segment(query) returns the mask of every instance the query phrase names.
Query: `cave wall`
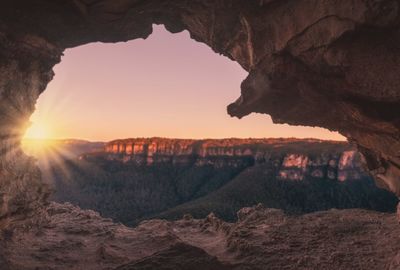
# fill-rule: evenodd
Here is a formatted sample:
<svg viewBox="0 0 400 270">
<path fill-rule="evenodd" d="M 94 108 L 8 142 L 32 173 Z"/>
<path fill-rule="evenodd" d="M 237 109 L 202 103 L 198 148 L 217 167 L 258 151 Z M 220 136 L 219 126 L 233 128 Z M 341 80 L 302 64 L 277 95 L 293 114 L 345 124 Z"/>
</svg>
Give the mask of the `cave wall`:
<svg viewBox="0 0 400 270">
<path fill-rule="evenodd" d="M 19 141 L 38 96 L 53 77 L 52 67 L 59 62 L 63 50 L 91 42 L 116 42 L 148 37 L 152 30 L 152 24 L 163 24 L 173 33 L 188 30 L 194 40 L 205 43 L 215 51 L 239 63 L 249 74 L 241 85 L 242 95 L 227 108 L 229 114 L 240 118 L 252 112 L 269 114 L 275 123 L 285 123 L 296 125 L 318 126 L 338 131 L 359 147 L 371 172 L 381 185 L 400 195 L 400 94 L 399 5 L 399 0 L 220 0 L 146 0 L 3 0 L 0 12 L 0 122 L 1 128 L 0 217 L 9 216 L 24 209 L 35 209 L 39 201 L 44 201 L 46 191 L 40 180 L 40 174 L 31 160 L 23 155 L 19 149 Z"/>
<path fill-rule="evenodd" d="M 27 126 L 29 118 L 34 110 L 36 100 L 53 76 L 52 68 L 55 63 L 59 62 L 61 51 L 53 46 L 49 46 L 45 41 L 37 37 L 26 36 L 22 37 L 11 36 L 7 33 L 0 31 L 0 152 L 0 228 L 7 225 L 11 218 L 25 218 L 28 213 L 33 213 L 29 210 L 37 209 L 44 203 L 49 192 L 46 186 L 41 182 L 41 176 L 34 159 L 25 155 L 20 148 L 20 139 Z"/>
</svg>

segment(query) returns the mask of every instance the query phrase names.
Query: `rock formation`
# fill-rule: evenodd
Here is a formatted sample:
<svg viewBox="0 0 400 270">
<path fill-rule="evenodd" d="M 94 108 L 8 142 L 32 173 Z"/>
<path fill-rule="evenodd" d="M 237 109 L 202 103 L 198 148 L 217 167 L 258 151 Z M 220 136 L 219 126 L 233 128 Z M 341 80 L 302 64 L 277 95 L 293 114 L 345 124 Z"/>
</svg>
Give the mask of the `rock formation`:
<svg viewBox="0 0 400 270">
<path fill-rule="evenodd" d="M 32 160 L 23 155 L 19 149 L 19 142 L 37 98 L 53 76 L 52 67 L 60 61 L 60 57 L 65 49 L 96 41 L 107 42 L 125 41 L 150 36 L 153 24 L 164 24 L 171 33 L 188 30 L 194 40 L 205 43 L 215 51 L 239 63 L 249 74 L 243 83 L 241 97 L 227 108 L 232 116 L 242 117 L 252 112 L 269 114 L 276 123 L 318 126 L 338 131 L 358 146 L 364 156 L 369 170 L 382 185 L 400 196 L 400 95 L 398 79 L 400 64 L 399 0 L 261 0 L 255 1 L 215 0 L 147 0 L 39 0 L 35 1 L 3 0 L 0 12 L 0 145 L 0 229 L 19 218 L 25 219 L 31 210 L 40 211 L 48 193 Z M 349 268 L 365 268 L 366 262 L 360 261 L 350 267 L 353 258 L 346 256 L 362 244 L 355 241 L 352 246 L 342 246 L 347 254 L 335 253 L 330 248 L 321 262 L 317 260 L 313 249 L 309 256 L 321 268 L 330 269 L 338 260 Z M 396 234 L 391 238 L 377 238 L 371 249 L 361 251 L 370 254 L 371 250 L 379 253 L 378 261 L 368 261 L 369 266 L 379 270 L 384 267 L 381 260 L 386 259 L 397 246 Z M 300 246 L 303 252 L 316 244 L 320 244 L 315 252 L 326 251 L 327 238 L 323 245 L 313 238 L 309 238 L 306 247 L 295 241 L 279 247 L 280 250 L 290 250 Z M 367 228 L 373 228 L 374 233 L 368 235 L 368 239 L 378 236 L 381 231 L 364 219 Z M 306 262 L 294 255 L 292 263 L 307 269 Z M 348 228 L 340 227 L 331 234 L 351 234 Z M 82 246 L 82 242 L 69 242 L 65 243 L 74 248 Z M 57 252 L 56 245 L 49 245 L 47 252 Z M 393 221 L 389 221 L 387 231 L 394 232 Z M 352 237 L 344 237 L 341 244 L 349 243 Z M 267 251 L 268 256 L 259 256 L 280 260 Z M 335 224 L 340 219 L 337 215 L 331 222 Z M 276 234 L 269 241 L 275 241 Z M 296 239 L 297 234 L 289 239 Z"/>
<path fill-rule="evenodd" d="M 52 67 L 60 61 L 63 50 L 91 42 L 116 42 L 148 37 L 152 31 L 152 24 L 164 24 L 171 33 L 188 30 L 194 40 L 205 43 L 218 53 L 222 54 L 239 63 L 250 74 L 242 84 L 242 96 L 227 108 L 232 116 L 242 117 L 252 112 L 265 113 L 271 115 L 274 122 L 323 127 L 338 131 L 359 146 L 359 150 L 365 155 L 369 170 L 389 189 L 400 196 L 400 143 L 399 136 L 400 95 L 398 89 L 399 59 L 399 0 L 341 0 L 337 1 L 321 0 L 280 1 L 274 0 L 247 1 L 219 0 L 198 1 L 168 0 L 65 0 L 57 1 L 43 0 L 37 1 L 7 0 L 2 3 L 0 14 L 0 90 L 2 166 L 12 172 L 22 168 L 25 158 L 18 154 L 18 142 L 39 94 L 43 91 L 53 76 Z M 15 177 L 1 176 L 2 216 L 10 215 L 16 205 L 14 197 L 19 197 L 19 203 L 26 209 L 35 208 L 33 201 L 44 196 L 31 194 L 40 190 L 40 179 L 32 180 L 29 187 L 23 187 L 22 174 L 35 179 L 35 172 L 27 170 L 29 166 Z M 14 181 L 19 181 L 18 188 L 7 188 Z"/>
<path fill-rule="evenodd" d="M 393 258 L 400 247 L 400 228 L 394 214 L 379 213 L 362 210 L 334 210 L 304 215 L 299 217 L 287 216 L 278 210 L 265 208 L 261 206 L 246 208 L 238 211 L 238 223 L 227 223 L 210 214 L 206 219 L 196 219 L 186 216 L 180 221 L 170 222 L 163 220 L 145 221 L 135 228 L 128 228 L 111 222 L 92 211 L 85 211 L 68 204 L 62 205 L 53 203 L 28 223 L 3 233 L 3 239 L 0 243 L 0 263 L 3 270 L 52 269 L 56 270 L 73 269 L 101 270 L 106 269 L 133 270 L 144 269 L 219 269 L 243 270 L 280 269 L 399 269 L 399 260 Z"/>
<path fill-rule="evenodd" d="M 81 159 L 89 160 L 101 158 L 111 160 L 116 160 L 124 162 L 132 162 L 139 165 L 150 165 L 154 163 L 168 163 L 185 165 L 192 164 L 199 166 L 210 164 L 216 167 L 228 166 L 241 167 L 247 167 L 254 164 L 269 163 L 274 167 L 278 168 L 278 178 L 285 180 L 301 180 L 308 176 L 316 178 L 326 178 L 341 181 L 359 179 L 367 174 L 362 164 L 363 159 L 360 154 L 346 143 L 331 141 L 324 141 L 312 139 L 216 139 L 199 140 L 152 138 L 138 138 L 136 139 L 129 139 L 115 140 L 107 143 L 103 152 L 87 153 L 80 156 Z"/>
</svg>

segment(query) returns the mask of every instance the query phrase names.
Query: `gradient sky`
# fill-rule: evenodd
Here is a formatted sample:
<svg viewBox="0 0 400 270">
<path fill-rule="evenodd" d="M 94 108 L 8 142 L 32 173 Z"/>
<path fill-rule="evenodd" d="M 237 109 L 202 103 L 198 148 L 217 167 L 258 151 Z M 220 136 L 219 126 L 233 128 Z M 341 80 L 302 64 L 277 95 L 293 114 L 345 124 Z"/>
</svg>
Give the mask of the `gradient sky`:
<svg viewBox="0 0 400 270">
<path fill-rule="evenodd" d="M 226 106 L 240 96 L 240 83 L 246 76 L 246 72 L 236 63 L 214 52 L 206 45 L 190 40 L 188 32 L 171 34 L 161 26 L 155 26 L 153 34 L 146 40 L 136 40 L 125 43 L 109 44 L 95 43 L 67 50 L 60 64 L 55 67 L 55 78 L 38 100 L 37 109 L 31 118 L 32 126 L 28 131 L 27 137 L 39 136 L 53 138 L 78 138 L 92 140 L 110 140 L 118 138 L 155 136 L 181 138 L 268 137 L 312 137 L 326 139 L 343 140 L 342 136 L 324 129 L 316 128 L 273 124 L 268 115 L 253 114 L 240 120 L 230 117 L 226 112 Z"/>
</svg>

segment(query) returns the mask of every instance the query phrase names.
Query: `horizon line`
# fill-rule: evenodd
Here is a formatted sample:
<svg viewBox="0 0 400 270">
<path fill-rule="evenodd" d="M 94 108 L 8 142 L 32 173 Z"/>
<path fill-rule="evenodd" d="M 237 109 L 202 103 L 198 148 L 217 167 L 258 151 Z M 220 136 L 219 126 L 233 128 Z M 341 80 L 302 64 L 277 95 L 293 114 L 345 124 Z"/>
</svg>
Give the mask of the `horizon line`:
<svg viewBox="0 0 400 270">
<path fill-rule="evenodd" d="M 243 140 L 266 140 L 270 139 L 291 140 L 289 139 L 304 140 L 326 141 L 335 142 L 348 142 L 347 139 L 343 140 L 323 139 L 311 137 L 253 137 L 231 137 L 215 138 L 209 137 L 194 139 L 196 138 L 183 138 L 169 137 L 153 136 L 145 137 L 141 136 L 139 137 L 133 137 L 117 138 L 109 140 L 96 140 L 81 138 L 38 138 L 30 137 L 32 138 L 26 137 L 22 138 L 21 141 L 35 140 L 38 141 L 69 141 L 67 140 L 83 141 L 95 143 L 96 142 L 101 142 L 106 143 L 120 140 L 141 139 L 158 139 L 181 140 L 192 140 L 196 141 L 207 140 L 226 140 L 230 139 Z"/>
</svg>

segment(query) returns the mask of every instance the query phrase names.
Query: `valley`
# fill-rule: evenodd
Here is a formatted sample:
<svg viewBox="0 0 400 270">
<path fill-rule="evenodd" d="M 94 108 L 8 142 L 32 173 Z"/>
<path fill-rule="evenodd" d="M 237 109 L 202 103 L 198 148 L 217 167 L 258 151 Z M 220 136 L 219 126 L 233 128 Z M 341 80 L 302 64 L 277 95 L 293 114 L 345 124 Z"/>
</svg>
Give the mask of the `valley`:
<svg viewBox="0 0 400 270">
<path fill-rule="evenodd" d="M 54 191 L 50 198 L 58 203 L 69 202 L 85 209 L 97 210 L 101 215 L 133 227 L 143 220 L 153 218 L 179 219 L 187 213 L 197 218 L 203 218 L 212 212 L 222 219 L 229 221 L 236 221 L 236 213 L 239 209 L 261 203 L 267 207 L 281 209 L 287 213 L 296 215 L 335 208 L 341 209 L 361 208 L 394 213 L 398 199 L 391 193 L 376 186 L 373 180 L 364 169 L 361 162 L 361 155 L 346 142 L 325 141 L 310 139 L 232 139 L 210 140 L 187 140 L 158 138 L 115 140 L 108 143 L 60 143 L 57 153 L 69 152 L 74 155 L 38 157 L 43 177 Z"/>
</svg>

